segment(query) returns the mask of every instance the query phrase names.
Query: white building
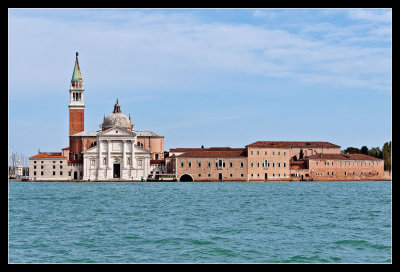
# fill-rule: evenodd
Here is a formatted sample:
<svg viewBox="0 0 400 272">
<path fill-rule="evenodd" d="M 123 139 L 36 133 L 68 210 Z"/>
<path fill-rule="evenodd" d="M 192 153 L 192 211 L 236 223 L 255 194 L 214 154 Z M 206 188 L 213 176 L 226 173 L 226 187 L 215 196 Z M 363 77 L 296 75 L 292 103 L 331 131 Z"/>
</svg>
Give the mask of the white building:
<svg viewBox="0 0 400 272">
<path fill-rule="evenodd" d="M 114 107 L 114 112 L 105 118 L 100 126 L 101 130 L 97 135 L 96 145 L 83 151 L 83 180 L 138 180 L 147 179 L 150 169 L 150 151 L 145 150 L 137 145 L 137 134 L 131 121 L 126 115 L 121 112 L 118 100 Z"/>
</svg>

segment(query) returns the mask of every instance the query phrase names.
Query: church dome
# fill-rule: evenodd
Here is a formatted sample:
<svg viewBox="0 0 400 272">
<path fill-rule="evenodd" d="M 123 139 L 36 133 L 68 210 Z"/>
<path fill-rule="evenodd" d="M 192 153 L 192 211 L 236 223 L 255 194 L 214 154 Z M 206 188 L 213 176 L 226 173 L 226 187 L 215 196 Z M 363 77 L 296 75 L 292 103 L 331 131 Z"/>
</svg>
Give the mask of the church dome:
<svg viewBox="0 0 400 272">
<path fill-rule="evenodd" d="M 117 126 L 125 129 L 129 131 L 132 131 L 134 126 L 133 125 L 129 117 L 122 113 L 120 109 L 120 106 L 117 98 L 117 101 L 115 105 L 114 104 L 114 109 L 113 113 L 104 118 L 102 126 L 103 131 L 110 128 L 114 126 Z"/>
</svg>

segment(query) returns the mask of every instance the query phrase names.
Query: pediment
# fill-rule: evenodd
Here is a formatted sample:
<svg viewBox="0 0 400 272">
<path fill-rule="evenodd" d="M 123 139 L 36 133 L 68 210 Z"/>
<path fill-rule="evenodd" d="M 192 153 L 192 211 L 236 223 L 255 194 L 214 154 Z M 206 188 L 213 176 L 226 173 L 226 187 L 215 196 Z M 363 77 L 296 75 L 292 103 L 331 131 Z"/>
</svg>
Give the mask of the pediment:
<svg viewBox="0 0 400 272">
<path fill-rule="evenodd" d="M 83 153 L 90 154 L 92 153 L 97 154 L 98 152 L 98 146 L 94 146 L 90 148 L 85 150 L 84 152 L 83 150 Z"/>
<path fill-rule="evenodd" d="M 98 136 L 112 136 L 116 137 L 121 136 L 128 136 L 132 137 L 136 136 L 136 133 L 134 132 L 130 132 L 124 129 L 117 126 L 115 126 L 103 131 L 98 133 Z"/>
</svg>

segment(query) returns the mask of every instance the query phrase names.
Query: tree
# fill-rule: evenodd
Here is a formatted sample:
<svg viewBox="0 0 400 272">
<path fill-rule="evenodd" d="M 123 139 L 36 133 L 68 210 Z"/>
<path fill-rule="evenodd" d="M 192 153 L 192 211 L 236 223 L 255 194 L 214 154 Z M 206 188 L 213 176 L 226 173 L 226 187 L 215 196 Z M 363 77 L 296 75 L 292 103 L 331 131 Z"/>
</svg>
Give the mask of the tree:
<svg viewBox="0 0 400 272">
<path fill-rule="evenodd" d="M 360 150 L 361 151 L 361 155 L 362 154 L 368 155 L 368 147 L 366 146 L 362 146 Z"/>
<path fill-rule="evenodd" d="M 348 154 L 360 154 L 361 152 L 361 150 L 357 148 L 353 147 L 349 147 L 343 151 L 345 152 L 343 153 Z"/>
<path fill-rule="evenodd" d="M 368 155 L 378 158 L 380 158 L 382 154 L 382 153 L 379 147 L 375 147 L 371 148 L 368 152 Z"/>
<path fill-rule="evenodd" d="M 383 145 L 382 152 L 384 163 L 384 169 L 387 170 L 391 170 L 391 141 L 389 142 L 387 142 Z"/>
</svg>

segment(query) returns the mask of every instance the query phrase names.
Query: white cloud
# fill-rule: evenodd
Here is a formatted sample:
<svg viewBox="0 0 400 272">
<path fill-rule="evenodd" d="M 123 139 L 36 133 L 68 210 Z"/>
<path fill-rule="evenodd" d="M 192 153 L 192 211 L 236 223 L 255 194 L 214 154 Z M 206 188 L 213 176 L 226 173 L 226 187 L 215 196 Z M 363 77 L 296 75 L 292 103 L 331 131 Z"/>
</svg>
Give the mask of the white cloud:
<svg viewBox="0 0 400 272">
<path fill-rule="evenodd" d="M 355 85 L 368 88 L 387 89 L 391 83 L 382 76 L 390 72 L 391 58 L 389 48 L 365 47 L 355 40 L 347 44 L 332 42 L 334 35 L 336 40 L 346 36 L 350 39 L 356 28 L 342 28 L 331 23 L 322 23 L 304 27 L 302 32 L 296 33 L 275 28 L 245 24 L 211 23 L 203 22 L 182 14 L 169 14 L 134 12 L 120 14 L 114 11 L 109 14 L 104 12 L 94 20 L 80 20 L 69 22 L 52 18 L 13 16 L 10 21 L 10 61 L 11 85 L 20 84 L 17 79 L 23 78 L 27 81 L 50 85 L 63 80 L 72 73 L 72 61 L 75 50 L 82 52 L 81 56 L 87 59 L 86 66 L 82 67 L 84 75 L 91 71 L 91 80 L 95 82 L 100 80 L 105 83 L 150 85 L 161 88 L 167 84 L 177 86 L 186 80 L 206 80 L 209 75 L 222 73 L 245 74 L 291 80 L 331 84 L 347 87 Z M 378 15 L 368 11 L 356 10 L 350 12 L 352 17 L 379 21 L 387 15 L 382 14 Z M 364 38 L 372 37 L 374 32 L 389 33 L 388 27 L 377 28 Z M 320 38 L 309 37 L 309 32 L 325 32 Z M 260 16 L 270 10 L 254 11 L 254 16 Z M 66 70 L 54 71 L 54 67 L 62 68 Z M 46 75 L 46 81 L 37 80 Z"/>
<path fill-rule="evenodd" d="M 350 18 L 359 20 L 363 20 L 373 22 L 379 22 L 388 23 L 392 21 L 392 11 L 387 9 L 377 9 L 379 10 L 373 9 L 352 9 L 348 10 Z"/>
</svg>

